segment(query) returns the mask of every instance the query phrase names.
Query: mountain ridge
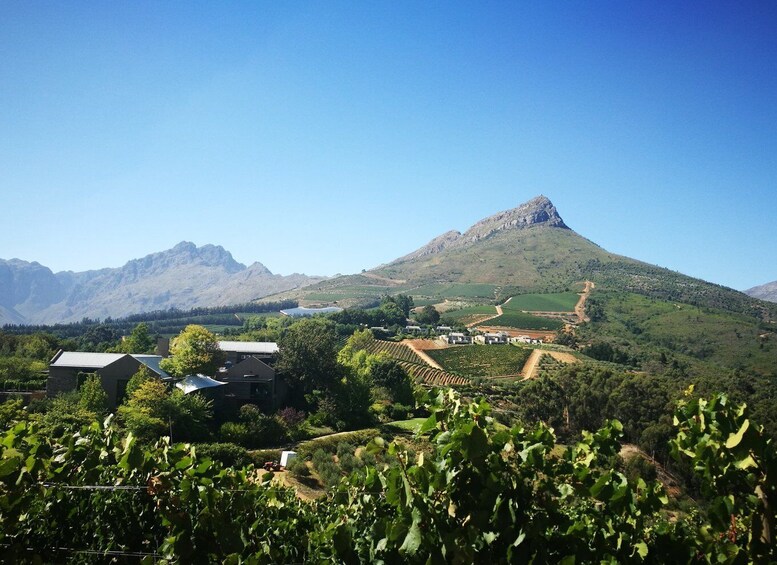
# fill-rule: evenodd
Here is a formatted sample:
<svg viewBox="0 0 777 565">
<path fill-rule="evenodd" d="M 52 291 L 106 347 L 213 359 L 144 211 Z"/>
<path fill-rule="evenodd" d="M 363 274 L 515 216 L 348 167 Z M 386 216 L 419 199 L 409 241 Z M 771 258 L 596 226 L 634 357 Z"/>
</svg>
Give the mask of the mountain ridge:
<svg viewBox="0 0 777 565">
<path fill-rule="evenodd" d="M 744 291 L 745 294 L 752 297 L 771 302 L 777 302 L 777 281 L 774 281 L 753 287 Z"/>
<path fill-rule="evenodd" d="M 184 309 L 202 306 L 215 306 L 249 302 L 271 294 L 317 282 L 325 278 L 295 273 L 287 276 L 275 275 L 259 261 L 247 266 L 236 261 L 229 251 L 220 246 L 209 244 L 198 247 L 193 242 L 183 241 L 172 248 L 130 260 L 121 267 L 76 272 L 62 271 L 55 273 L 39 263 L 18 259 L 0 260 L 0 323 L 48 323 L 77 321 L 85 317 L 93 318 L 116 317 L 173 307 Z"/>
</svg>

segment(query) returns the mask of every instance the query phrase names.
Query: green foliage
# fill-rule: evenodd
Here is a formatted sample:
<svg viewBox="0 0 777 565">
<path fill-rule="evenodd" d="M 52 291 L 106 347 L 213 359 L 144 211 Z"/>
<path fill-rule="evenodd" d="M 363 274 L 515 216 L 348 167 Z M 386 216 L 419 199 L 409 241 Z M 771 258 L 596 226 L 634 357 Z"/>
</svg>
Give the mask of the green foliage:
<svg viewBox="0 0 777 565">
<path fill-rule="evenodd" d="M 0 403 L 0 429 L 5 429 L 15 422 L 25 419 L 25 413 L 22 399 L 19 398 L 15 399 L 9 399 L 4 402 Z"/>
<path fill-rule="evenodd" d="M 155 345 L 154 341 L 149 332 L 149 325 L 145 322 L 141 322 L 134 327 L 130 335 L 120 343 L 116 350 L 117 352 L 141 354 L 150 353 L 153 351 Z"/>
<path fill-rule="evenodd" d="M 224 361 L 224 353 L 219 349 L 216 337 L 204 327 L 196 325 L 189 325 L 171 342 L 170 351 L 172 357 L 164 359 L 160 362 L 160 367 L 175 377 L 181 377 L 200 373 L 212 376 Z"/>
<path fill-rule="evenodd" d="M 580 297 L 577 293 L 568 292 L 564 293 L 532 294 L 525 294 L 513 296 L 501 306 L 505 310 L 529 311 L 548 312 L 569 312 L 573 311 Z"/>
<path fill-rule="evenodd" d="M 545 318 L 517 311 L 504 310 L 503 314 L 488 321 L 488 325 L 509 327 L 514 328 L 532 330 L 541 330 L 556 331 L 562 328 L 564 325 L 562 321 L 554 318 Z"/>
<path fill-rule="evenodd" d="M 218 462 L 225 467 L 242 468 L 252 464 L 252 459 L 245 448 L 233 443 L 201 443 L 196 445 L 196 450 L 199 457 L 213 460 Z"/>
<path fill-rule="evenodd" d="M 127 398 L 131 397 L 136 390 L 145 382 L 152 379 L 157 380 L 157 378 L 147 366 L 141 364 L 139 369 L 128 381 L 125 391 Z"/>
<path fill-rule="evenodd" d="M 172 434 L 174 438 L 184 441 L 203 441 L 209 438 L 208 424 L 212 418 L 212 402 L 196 393 L 186 395 L 176 388 L 172 393 L 168 391 L 166 385 L 157 379 L 143 380 L 129 396 L 127 401 L 118 408 L 118 419 L 142 441 L 151 442 L 163 435 Z"/>
<path fill-rule="evenodd" d="M 98 375 L 93 374 L 88 376 L 79 389 L 79 405 L 89 411 L 99 415 L 105 413 L 107 406 L 107 394 L 102 386 L 101 379 Z"/>
<path fill-rule="evenodd" d="M 63 562 L 90 556 L 102 561 L 131 558 L 146 556 L 148 561 L 161 560 L 191 563 L 233 563 L 247 559 L 256 563 L 301 562 L 308 553 L 307 533 L 318 529 L 319 515 L 297 499 L 292 491 L 272 486 L 255 471 L 226 469 L 200 456 L 192 446 L 171 444 L 165 439 L 145 448 L 131 435 L 122 438 L 114 428 L 91 424 L 60 444 L 41 434 L 34 424 L 22 423 L 0 436 L 0 559 L 4 562 Z"/>
<path fill-rule="evenodd" d="M 459 346 L 442 349 L 430 349 L 425 352 L 446 370 L 452 373 L 476 377 L 489 377 L 519 374 L 531 353 L 531 349 L 509 345 L 492 345 L 486 346 L 472 345 L 470 346 Z"/>
<path fill-rule="evenodd" d="M 440 319 L 440 314 L 433 305 L 425 305 L 421 311 L 415 314 L 415 317 L 418 323 L 423 324 L 432 325 L 438 323 Z"/>
<path fill-rule="evenodd" d="M 318 478 L 338 489 L 319 502 L 301 502 L 292 492 L 269 482 L 270 475 L 248 469 L 224 468 L 189 445 L 171 445 L 167 438 L 145 447 L 131 434 L 122 437 L 111 423 L 93 423 L 56 440 L 29 421 L 18 422 L 0 436 L 0 559 L 4 562 L 59 562 L 82 558 L 91 551 L 97 561 L 145 556 L 145 561 L 251 563 L 315 562 L 454 563 L 766 563 L 775 561 L 775 447 L 748 418 L 744 406 L 729 407 L 725 396 L 682 403 L 674 419 L 679 431 L 672 445 L 676 455 L 690 462 L 709 504 L 668 520 L 662 486 L 635 473 L 630 479 L 616 464 L 622 430 L 618 421 L 608 421 L 596 433 L 583 433 L 581 441 L 567 447 L 557 445 L 553 431 L 544 425 L 507 428 L 496 424 L 486 401 L 467 402 L 449 390 L 431 395 L 430 416 L 421 427 L 433 450 L 414 454 L 398 443 L 375 438 L 358 458 L 351 447 L 365 438 L 320 442 L 310 457 Z M 237 453 L 229 447 L 213 447 L 211 453 Z M 375 465 L 375 455 L 392 464 Z"/>
<path fill-rule="evenodd" d="M 330 390 L 339 379 L 342 372 L 337 363 L 338 344 L 333 322 L 322 318 L 309 318 L 294 323 L 284 333 L 279 343 L 280 353 L 275 368 L 283 374 L 289 385 L 299 395 L 309 394 L 315 390 Z"/>
<path fill-rule="evenodd" d="M 726 395 L 716 395 L 709 400 L 697 399 L 681 403 L 673 421 L 679 432 L 672 442 L 673 455 L 678 458 L 688 458 L 701 482 L 702 492 L 710 502 L 707 513 L 712 531 L 725 533 L 727 555 L 730 560 L 751 560 L 764 563 L 777 561 L 777 455 L 772 439 L 764 438 L 763 430 L 748 418 L 746 404 L 730 408 Z M 699 538 L 710 543 L 715 541 L 705 539 L 706 532 L 700 528 Z"/>
<path fill-rule="evenodd" d="M 281 444 L 288 439 L 289 429 L 285 421 L 281 418 L 264 414 L 256 405 L 246 404 L 240 408 L 239 416 L 240 422 L 225 422 L 220 429 L 220 436 L 222 441 L 234 443 L 249 449 L 253 449 Z"/>
</svg>

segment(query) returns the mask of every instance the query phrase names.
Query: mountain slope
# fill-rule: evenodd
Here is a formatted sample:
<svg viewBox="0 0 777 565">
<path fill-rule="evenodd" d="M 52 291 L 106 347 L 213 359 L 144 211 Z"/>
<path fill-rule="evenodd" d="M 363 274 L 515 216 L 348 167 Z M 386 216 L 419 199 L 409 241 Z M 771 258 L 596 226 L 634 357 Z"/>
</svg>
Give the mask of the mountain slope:
<svg viewBox="0 0 777 565">
<path fill-rule="evenodd" d="M 744 291 L 748 295 L 755 298 L 772 302 L 777 302 L 777 281 L 768 283 L 754 287 Z"/>
<path fill-rule="evenodd" d="M 320 281 L 321 278 L 295 274 L 287 276 L 273 275 L 262 263 L 255 263 L 249 267 L 235 261 L 231 254 L 220 246 L 206 245 L 199 247 L 189 242 L 182 242 L 171 249 L 127 262 L 123 267 L 75 273 L 67 271 L 55 274 L 41 265 L 18 260 L 0 261 L 0 323 L 47 323 L 77 321 L 85 317 L 93 318 L 118 317 L 130 314 L 175 307 L 185 309 L 201 306 L 214 306 L 245 303 L 275 293 Z"/>
<path fill-rule="evenodd" d="M 407 293 L 417 297 L 503 300 L 514 294 L 537 292 L 553 292 L 579 288 L 580 283 L 589 279 L 597 284 L 597 288 L 632 292 L 655 298 L 742 313 L 764 321 L 777 320 L 777 307 L 728 288 L 608 252 L 569 228 L 547 196 L 539 196 L 515 208 L 495 214 L 476 223 L 464 233 L 448 231 L 420 248 L 391 262 L 361 274 L 334 278 L 292 293 L 284 293 L 279 297 L 294 297 L 312 303 L 336 302 L 341 306 L 364 305 L 372 303 L 383 294 Z"/>
</svg>

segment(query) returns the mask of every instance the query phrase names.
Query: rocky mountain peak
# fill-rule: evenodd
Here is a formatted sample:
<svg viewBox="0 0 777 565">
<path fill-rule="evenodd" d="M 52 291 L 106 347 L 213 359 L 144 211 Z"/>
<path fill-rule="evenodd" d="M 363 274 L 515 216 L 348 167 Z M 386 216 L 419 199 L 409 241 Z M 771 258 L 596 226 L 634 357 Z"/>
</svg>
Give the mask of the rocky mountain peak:
<svg viewBox="0 0 777 565">
<path fill-rule="evenodd" d="M 487 238 L 500 231 L 514 229 L 523 229 L 538 226 L 545 226 L 563 229 L 569 229 L 558 213 L 556 208 L 546 196 L 540 195 L 513 209 L 501 212 L 481 220 L 475 224 L 463 234 L 454 230 L 449 231 L 435 238 L 427 244 L 417 250 L 394 261 L 390 264 L 408 261 L 439 253 L 444 250 L 460 247 Z"/>
<path fill-rule="evenodd" d="M 540 225 L 565 229 L 569 229 L 560 216 L 556 208 L 546 196 L 540 195 L 513 209 L 501 212 L 481 220 L 475 224 L 463 235 L 462 239 L 467 242 L 473 242 L 487 237 L 499 231 L 509 229 L 520 229 Z"/>
</svg>

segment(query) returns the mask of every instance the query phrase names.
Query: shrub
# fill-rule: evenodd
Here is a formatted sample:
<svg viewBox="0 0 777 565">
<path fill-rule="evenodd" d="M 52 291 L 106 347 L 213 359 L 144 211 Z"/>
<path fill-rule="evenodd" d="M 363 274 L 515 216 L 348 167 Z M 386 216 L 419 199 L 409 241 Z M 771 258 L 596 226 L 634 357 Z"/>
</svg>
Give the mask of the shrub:
<svg viewBox="0 0 777 565">
<path fill-rule="evenodd" d="M 298 478 L 302 478 L 309 477 L 311 473 L 309 468 L 304 458 L 297 456 L 290 461 L 287 467 L 287 471 L 291 473 L 294 477 Z"/>
<path fill-rule="evenodd" d="M 199 458 L 203 459 L 207 458 L 219 462 L 225 467 L 244 468 L 253 462 L 246 449 L 233 443 L 204 443 L 196 445 L 196 452 Z"/>
<path fill-rule="evenodd" d="M 220 437 L 222 441 L 239 445 L 244 446 L 250 442 L 250 437 L 248 428 L 245 424 L 237 422 L 225 422 L 220 429 Z"/>
</svg>

